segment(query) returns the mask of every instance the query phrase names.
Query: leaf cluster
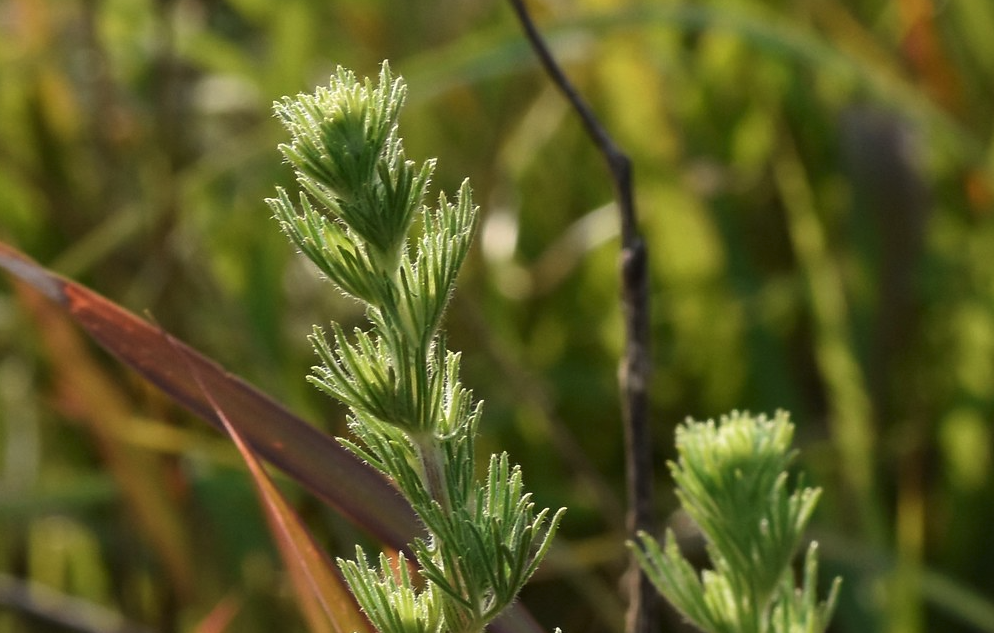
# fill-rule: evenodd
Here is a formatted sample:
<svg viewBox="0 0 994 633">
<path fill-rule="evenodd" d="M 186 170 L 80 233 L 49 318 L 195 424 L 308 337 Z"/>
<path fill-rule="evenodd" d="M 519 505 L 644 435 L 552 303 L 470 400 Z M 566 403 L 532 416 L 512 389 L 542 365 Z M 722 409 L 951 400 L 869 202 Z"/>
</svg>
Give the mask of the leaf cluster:
<svg viewBox="0 0 994 633">
<path fill-rule="evenodd" d="M 463 183 L 453 203 L 442 193 L 435 208 L 424 205 L 434 161 L 418 166 L 405 157 L 396 121 L 406 93 L 405 84 L 383 64 L 378 84 L 358 81 L 352 72 L 340 68 L 326 88 L 275 104 L 275 112 L 293 138 L 279 147 L 296 172 L 300 190 L 296 204 L 282 188 L 269 203 L 286 234 L 344 293 L 364 303 L 372 328 L 349 333 L 333 322 L 330 336 L 317 326 L 311 338 L 321 362 L 309 380 L 350 408 L 349 426 L 359 441 L 341 440 L 344 445 L 394 481 L 423 521 L 429 535 L 411 544 L 426 587 L 417 590 L 401 558 L 399 576 L 383 556 L 376 570 L 361 552 L 355 561 L 339 561 L 343 574 L 369 618 L 382 631 L 479 631 L 512 601 L 544 556 L 563 512 L 537 511 L 524 489 L 520 469 L 510 465 L 506 454 L 491 457 L 485 486 L 476 483 L 474 439 L 482 408 L 459 380 L 460 354 L 447 350 L 440 330 L 443 314 L 472 238 L 477 215 L 468 181 Z M 422 226 L 419 238 L 410 237 L 414 224 Z"/>
<path fill-rule="evenodd" d="M 671 530 L 667 531 L 662 548 L 649 534 L 639 534 L 640 546 L 631 545 L 642 566 L 659 591 L 699 629 L 712 633 L 820 633 L 826 629 L 834 605 L 839 583 L 836 579 L 827 602 L 819 603 L 816 596 L 817 546 L 813 542 L 806 553 L 802 587 L 797 590 L 790 565 L 820 495 L 820 490 L 801 486 L 789 492 L 787 468 L 797 452 L 790 450 L 793 426 L 782 411 L 772 419 L 734 412 L 715 425 L 714 421 L 700 422 L 690 420 L 676 430 L 678 461 L 669 463 L 682 507 L 701 529 L 713 568 L 699 575 L 681 553 Z"/>
</svg>

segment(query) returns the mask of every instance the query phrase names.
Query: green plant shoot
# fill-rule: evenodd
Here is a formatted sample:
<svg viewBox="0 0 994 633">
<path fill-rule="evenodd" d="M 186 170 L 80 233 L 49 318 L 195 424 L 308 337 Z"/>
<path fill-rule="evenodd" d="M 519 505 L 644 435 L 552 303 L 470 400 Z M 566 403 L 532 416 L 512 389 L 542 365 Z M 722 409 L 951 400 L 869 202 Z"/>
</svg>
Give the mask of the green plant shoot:
<svg viewBox="0 0 994 633">
<path fill-rule="evenodd" d="M 423 521 L 428 534 L 410 545 L 424 583 L 414 581 L 401 557 L 398 574 L 384 555 L 372 566 L 360 548 L 354 561 L 338 561 L 347 583 L 375 627 L 384 633 L 477 632 L 509 605 L 543 558 L 564 512 L 536 511 L 523 486 L 520 468 L 511 465 L 506 454 L 491 456 L 485 484 L 476 482 L 474 440 L 482 407 L 459 381 L 460 355 L 447 350 L 440 325 L 460 268 L 472 241 L 477 213 L 466 181 L 452 202 L 443 193 L 433 209 L 424 204 L 435 161 L 418 165 L 406 158 L 397 129 L 398 114 L 406 95 L 406 85 L 383 64 L 377 84 L 358 81 L 352 72 L 339 68 L 327 87 L 274 104 L 276 114 L 292 137 L 279 148 L 295 170 L 301 190 L 294 200 L 283 188 L 268 202 L 286 234 L 342 292 L 364 304 L 371 328 L 350 333 L 333 323 L 330 337 L 318 327 L 310 338 L 322 363 L 309 378 L 315 386 L 350 407 L 349 426 L 359 441 L 339 440 L 349 449 L 394 481 Z"/>
<path fill-rule="evenodd" d="M 796 587 L 791 563 L 820 495 L 820 489 L 801 487 L 789 492 L 787 468 L 797 452 L 790 450 L 794 427 L 782 411 L 772 419 L 735 412 L 721 419 L 720 423 L 688 421 L 676 429 L 677 462 L 669 462 L 682 508 L 698 525 L 704 537 L 712 568 L 699 574 L 682 555 L 671 530 L 667 531 L 663 546 L 645 532 L 639 535 L 640 545 L 629 543 L 642 567 L 661 594 L 696 627 L 708 633 L 822 633 L 826 629 L 835 604 L 840 579 L 835 579 L 826 602 L 817 601 L 817 543 L 812 543 L 807 550 L 801 586 Z"/>
</svg>

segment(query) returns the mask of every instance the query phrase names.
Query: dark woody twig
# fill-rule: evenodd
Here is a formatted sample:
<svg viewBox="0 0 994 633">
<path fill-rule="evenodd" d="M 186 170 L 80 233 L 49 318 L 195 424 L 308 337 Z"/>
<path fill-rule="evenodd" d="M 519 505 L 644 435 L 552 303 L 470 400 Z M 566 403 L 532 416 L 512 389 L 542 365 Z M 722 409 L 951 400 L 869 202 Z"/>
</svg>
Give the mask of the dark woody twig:
<svg viewBox="0 0 994 633">
<path fill-rule="evenodd" d="M 528 38 L 546 72 L 578 113 L 586 130 L 606 159 L 615 186 L 621 225 L 621 291 L 626 331 L 625 353 L 620 370 L 620 387 L 622 392 L 626 449 L 628 508 L 626 526 L 632 539 L 638 530 L 652 531 L 652 463 L 648 406 L 649 343 L 649 306 L 646 246 L 638 230 L 633 194 L 631 161 L 618 147 L 561 69 L 534 24 L 522 0 L 509 0 Z M 628 571 L 629 605 L 625 628 L 627 633 L 650 633 L 658 630 L 655 613 L 656 592 L 632 557 Z"/>
</svg>

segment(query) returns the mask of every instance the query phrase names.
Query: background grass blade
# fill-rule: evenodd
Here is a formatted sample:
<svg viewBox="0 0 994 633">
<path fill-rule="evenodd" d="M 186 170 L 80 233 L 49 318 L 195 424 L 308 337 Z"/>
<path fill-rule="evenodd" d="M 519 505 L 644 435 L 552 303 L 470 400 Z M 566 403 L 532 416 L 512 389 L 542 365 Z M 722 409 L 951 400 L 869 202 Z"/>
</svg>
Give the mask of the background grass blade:
<svg viewBox="0 0 994 633">
<path fill-rule="evenodd" d="M 196 626 L 190 633 L 223 633 L 228 627 L 241 607 L 241 601 L 237 596 L 229 594 L 222 599 Z"/>
<path fill-rule="evenodd" d="M 268 475 L 259 459 L 205 387 L 202 377 L 173 337 L 164 334 L 179 358 L 179 362 L 188 366 L 195 381 L 244 459 L 252 476 L 270 528 L 293 581 L 296 598 L 308 622 L 310 633 L 373 633 L 369 623 L 363 616 L 344 582 L 318 547 L 302 522 L 286 501 Z"/>
<path fill-rule="evenodd" d="M 179 595 L 187 596 L 195 591 L 195 557 L 182 521 L 182 511 L 175 498 L 169 495 L 168 468 L 155 452 L 136 448 L 123 440 L 125 427 L 138 415 L 127 396 L 93 358 L 67 317 L 33 291 L 25 290 L 19 293 L 21 301 L 29 310 L 36 322 L 54 375 L 55 399 L 58 407 L 70 419 L 83 425 L 98 448 L 102 460 L 124 498 L 143 538 L 152 546 Z"/>
</svg>

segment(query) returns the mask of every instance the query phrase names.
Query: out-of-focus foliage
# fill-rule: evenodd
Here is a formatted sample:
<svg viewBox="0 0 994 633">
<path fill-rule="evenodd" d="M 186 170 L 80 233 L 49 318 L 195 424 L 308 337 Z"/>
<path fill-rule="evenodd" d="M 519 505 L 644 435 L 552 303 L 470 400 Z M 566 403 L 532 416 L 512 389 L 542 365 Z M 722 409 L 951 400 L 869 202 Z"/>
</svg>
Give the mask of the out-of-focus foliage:
<svg viewBox="0 0 994 633">
<path fill-rule="evenodd" d="M 994 109 L 994 7 L 988 0 L 652 0 L 530 3 L 568 71 L 635 161 L 637 194 L 652 261 L 655 443 L 661 460 L 672 456 L 673 427 L 686 416 L 713 417 L 732 409 L 791 410 L 805 472 L 825 493 L 814 521 L 824 574 L 846 576 L 833 631 L 994 631 L 994 550 L 987 545 L 994 514 Z M 571 631 L 618 631 L 622 622 L 616 575 L 624 568 L 621 439 L 615 377 L 621 342 L 612 191 L 602 162 L 566 105 L 537 70 L 507 6 L 500 2 L 410 2 L 399 0 L 0 0 L 0 237 L 159 323 L 330 430 L 343 431 L 342 415 L 303 382 L 312 358 L 305 336 L 313 322 L 358 320 L 357 306 L 331 292 L 285 243 L 262 200 L 292 176 L 275 149 L 282 135 L 269 110 L 273 100 L 323 84 L 338 63 L 371 75 L 385 57 L 411 87 L 403 123 L 408 154 L 418 160 L 438 155 L 437 183 L 451 192 L 470 175 L 484 219 L 448 316 L 449 346 L 464 351 L 464 382 L 486 401 L 480 450 L 506 450 L 525 466 L 538 504 L 570 506 L 558 543 L 522 598 L 545 626 Z M 76 615 L 123 617 L 157 631 L 192 631 L 218 605 L 240 604 L 231 631 L 302 630 L 248 479 L 231 447 L 199 422 L 188 420 L 3 281 L 0 321 L 0 596 L 19 583 L 38 583 L 104 609 Z M 295 495 L 302 512 L 333 554 L 350 554 L 361 534 L 306 496 Z M 686 553 L 694 549 L 662 466 L 657 470 L 659 523 L 673 525 Z M 0 609 L 0 632 L 53 630 L 14 607 Z"/>
</svg>

